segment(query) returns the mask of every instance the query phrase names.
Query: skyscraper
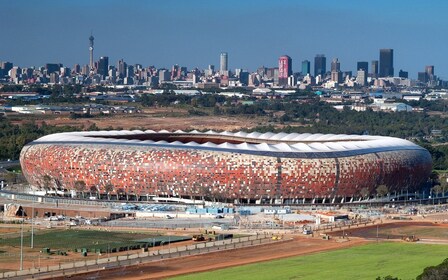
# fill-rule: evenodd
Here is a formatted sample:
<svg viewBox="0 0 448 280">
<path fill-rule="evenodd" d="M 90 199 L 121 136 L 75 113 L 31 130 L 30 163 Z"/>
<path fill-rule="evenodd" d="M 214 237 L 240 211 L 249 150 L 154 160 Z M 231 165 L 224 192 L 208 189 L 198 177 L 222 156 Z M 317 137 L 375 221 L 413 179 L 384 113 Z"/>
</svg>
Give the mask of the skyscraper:
<svg viewBox="0 0 448 280">
<path fill-rule="evenodd" d="M 317 55 L 316 55 L 314 63 L 314 76 L 316 77 L 319 75 L 324 76 L 326 72 L 326 59 L 325 55 L 321 54 Z"/>
<path fill-rule="evenodd" d="M 363 70 L 367 72 L 368 70 L 368 62 L 363 61 L 361 62 L 357 62 L 357 70 L 356 68 L 357 72 L 359 70 Z"/>
<path fill-rule="evenodd" d="M 399 73 L 399 77 L 402 78 L 407 79 L 408 77 L 408 72 L 406 71 L 404 71 L 400 69 Z"/>
<path fill-rule="evenodd" d="M 434 81 L 434 67 L 432 64 L 431 66 L 427 66 L 425 67 L 425 71 L 428 77 L 428 79 L 432 81 L 433 79 Z"/>
<path fill-rule="evenodd" d="M 117 73 L 120 78 L 124 78 L 126 76 L 127 68 L 127 63 L 122 59 L 120 59 L 117 63 Z"/>
<path fill-rule="evenodd" d="M 305 76 L 311 73 L 310 65 L 310 61 L 306 60 L 302 61 L 302 68 L 301 72 L 303 76 Z"/>
<path fill-rule="evenodd" d="M 380 49 L 380 71 L 379 76 L 382 77 L 393 77 L 394 75 L 393 56 L 393 49 Z"/>
<path fill-rule="evenodd" d="M 228 75 L 228 53 L 226 52 L 222 52 L 220 56 L 220 74 L 223 75 Z"/>
<path fill-rule="evenodd" d="M 107 76 L 108 74 L 108 70 L 109 64 L 108 57 L 100 57 L 98 64 L 97 74 L 98 72 L 98 74 L 103 76 L 103 78 Z"/>
<path fill-rule="evenodd" d="M 332 72 L 335 71 L 337 72 L 340 71 L 340 63 L 338 59 L 339 58 L 334 58 L 331 63 L 331 70 Z"/>
<path fill-rule="evenodd" d="M 378 60 L 373 60 L 371 63 L 371 73 L 372 77 L 377 77 L 379 73 L 379 66 L 378 68 L 379 63 Z"/>
<path fill-rule="evenodd" d="M 90 55 L 89 66 L 91 71 L 93 71 L 94 67 L 93 53 L 94 47 L 94 38 L 92 34 L 91 35 L 89 38 L 90 45 L 89 50 Z"/>
<path fill-rule="evenodd" d="M 291 74 L 292 76 L 292 60 L 289 56 L 285 55 L 284 55 L 280 57 L 278 62 L 279 64 L 279 72 L 278 76 L 279 80 L 279 85 L 287 85 L 288 83 L 288 78 Z"/>
</svg>

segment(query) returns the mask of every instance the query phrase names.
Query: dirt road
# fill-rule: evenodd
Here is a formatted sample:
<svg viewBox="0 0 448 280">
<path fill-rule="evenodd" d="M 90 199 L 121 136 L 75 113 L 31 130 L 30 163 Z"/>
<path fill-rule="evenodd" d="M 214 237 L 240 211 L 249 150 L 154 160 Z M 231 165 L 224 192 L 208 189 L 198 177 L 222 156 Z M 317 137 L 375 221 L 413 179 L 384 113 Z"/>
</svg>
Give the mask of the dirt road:
<svg viewBox="0 0 448 280">
<path fill-rule="evenodd" d="M 354 246 L 362 244 L 367 242 L 360 239 L 353 239 L 347 242 L 337 242 L 337 240 L 323 241 L 324 240 L 302 237 L 295 237 L 291 240 L 278 241 L 278 243 L 232 250 L 181 258 L 173 259 L 130 267 L 125 267 L 118 269 L 108 270 L 78 275 L 70 277 L 70 279 L 130 279 L 134 280 L 141 279 L 161 279 L 177 275 L 206 271 L 264 261 L 325 251 Z"/>
</svg>

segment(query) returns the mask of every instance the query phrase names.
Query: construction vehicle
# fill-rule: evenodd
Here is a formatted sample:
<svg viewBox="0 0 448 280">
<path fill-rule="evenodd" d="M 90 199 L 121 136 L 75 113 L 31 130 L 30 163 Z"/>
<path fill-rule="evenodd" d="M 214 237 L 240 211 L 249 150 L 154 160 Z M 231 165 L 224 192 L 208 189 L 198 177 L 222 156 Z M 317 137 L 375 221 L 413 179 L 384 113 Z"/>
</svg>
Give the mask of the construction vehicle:
<svg viewBox="0 0 448 280">
<path fill-rule="evenodd" d="M 402 238 L 403 241 L 408 242 L 415 242 L 419 241 L 419 237 L 418 239 L 415 235 L 410 235 L 412 236 L 406 236 Z"/>
<path fill-rule="evenodd" d="M 195 241 L 199 241 L 197 242 L 201 241 L 205 241 L 206 239 L 203 234 L 198 234 L 200 235 L 193 235 L 192 240 Z"/>
</svg>

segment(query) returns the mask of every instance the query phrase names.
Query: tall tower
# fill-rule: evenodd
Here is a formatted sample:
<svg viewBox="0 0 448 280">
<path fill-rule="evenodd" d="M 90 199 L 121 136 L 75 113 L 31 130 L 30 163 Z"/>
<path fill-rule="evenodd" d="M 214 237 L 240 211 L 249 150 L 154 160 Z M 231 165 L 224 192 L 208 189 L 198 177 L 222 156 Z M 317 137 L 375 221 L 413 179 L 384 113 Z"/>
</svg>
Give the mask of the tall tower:
<svg viewBox="0 0 448 280">
<path fill-rule="evenodd" d="M 89 65 L 91 72 L 94 68 L 93 51 L 94 49 L 94 38 L 92 34 L 91 35 L 89 38 L 90 44 L 89 50 L 90 56 Z"/>
<path fill-rule="evenodd" d="M 380 62 L 379 69 L 379 76 L 382 77 L 392 77 L 394 76 L 393 55 L 393 49 L 380 49 L 380 57 L 379 64 Z"/>
<path fill-rule="evenodd" d="M 228 73 L 228 53 L 226 52 L 222 52 L 220 56 L 220 74 L 223 75 L 227 75 Z"/>
<path fill-rule="evenodd" d="M 284 55 L 280 57 L 278 61 L 279 65 L 278 75 L 279 79 L 279 85 L 287 85 L 288 83 L 288 78 L 291 74 L 292 76 L 292 60 L 289 56 L 285 55 Z"/>
</svg>

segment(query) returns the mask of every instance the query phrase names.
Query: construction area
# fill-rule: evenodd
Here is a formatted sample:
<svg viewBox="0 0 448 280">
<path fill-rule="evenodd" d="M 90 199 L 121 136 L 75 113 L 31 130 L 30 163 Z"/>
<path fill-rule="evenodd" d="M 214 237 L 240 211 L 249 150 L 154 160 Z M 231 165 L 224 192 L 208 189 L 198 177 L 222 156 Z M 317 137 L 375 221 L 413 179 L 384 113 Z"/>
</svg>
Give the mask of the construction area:
<svg viewBox="0 0 448 280">
<path fill-rule="evenodd" d="M 376 241 L 386 241 L 448 244 L 448 209 L 442 205 L 426 206 L 417 210 L 414 206 L 396 208 L 388 207 L 349 209 L 340 208 L 294 209 L 287 207 L 276 207 L 206 208 L 188 206 L 184 212 L 178 205 L 163 204 L 139 206 L 126 204 L 103 205 L 99 202 L 89 202 L 88 206 L 81 207 L 75 204 L 21 200 L 2 197 L 3 214 L 0 220 L 0 278 L 23 279 L 30 275 L 38 279 L 72 276 L 72 278 L 85 279 L 85 273 L 93 273 L 97 279 L 143 279 L 138 275 L 145 275 L 144 279 L 157 279 L 182 274 L 288 257 L 349 247 Z M 215 255 L 221 261 L 215 262 Z M 89 214 L 83 218 L 82 213 Z"/>
</svg>

